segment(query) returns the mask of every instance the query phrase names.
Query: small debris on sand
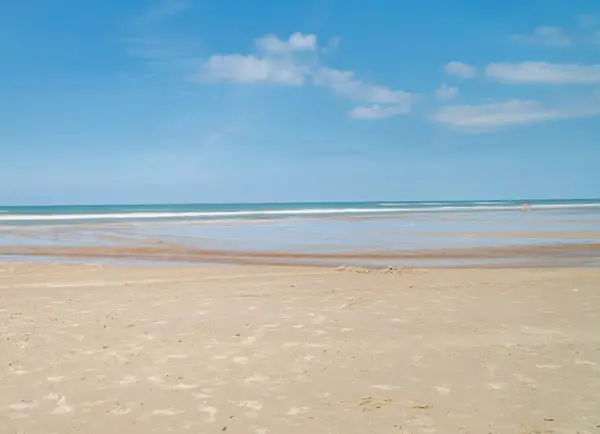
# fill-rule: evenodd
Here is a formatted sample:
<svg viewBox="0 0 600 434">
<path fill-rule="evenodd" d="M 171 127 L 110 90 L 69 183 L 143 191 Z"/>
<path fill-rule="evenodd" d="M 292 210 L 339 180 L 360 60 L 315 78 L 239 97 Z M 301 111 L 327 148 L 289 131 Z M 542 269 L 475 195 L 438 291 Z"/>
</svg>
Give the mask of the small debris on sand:
<svg viewBox="0 0 600 434">
<path fill-rule="evenodd" d="M 389 266 L 379 271 L 382 273 L 387 274 L 404 274 L 411 271 L 412 270 L 408 267 L 402 266 Z"/>
<path fill-rule="evenodd" d="M 370 396 L 360 398 L 359 405 L 363 411 L 370 411 L 382 408 L 384 406 L 392 402 L 392 399 L 388 398 L 378 398 Z"/>
<path fill-rule="evenodd" d="M 336 267 L 334 271 L 339 272 L 343 272 L 362 273 L 371 273 L 372 270 L 370 269 L 359 267 L 345 266 Z"/>
<path fill-rule="evenodd" d="M 346 266 L 341 266 L 334 269 L 334 271 L 339 272 L 348 272 L 365 274 L 370 273 L 393 274 L 399 275 L 408 273 L 412 271 L 412 269 L 408 267 L 404 266 L 390 266 L 380 269 L 371 269 L 362 267 Z"/>
</svg>

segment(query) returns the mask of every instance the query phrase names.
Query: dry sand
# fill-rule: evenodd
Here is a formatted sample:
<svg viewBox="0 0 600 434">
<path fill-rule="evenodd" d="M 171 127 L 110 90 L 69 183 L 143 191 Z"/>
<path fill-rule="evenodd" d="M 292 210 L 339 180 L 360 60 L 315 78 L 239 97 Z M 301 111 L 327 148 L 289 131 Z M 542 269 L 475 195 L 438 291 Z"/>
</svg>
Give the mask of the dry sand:
<svg viewBox="0 0 600 434">
<path fill-rule="evenodd" d="M 9 433 L 305 433 L 517 433 L 600 433 L 600 269 L 434 270 L 391 273 L 340 271 L 325 268 L 213 267 L 132 267 L 6 263 L 0 266 L 0 433 Z"/>
</svg>

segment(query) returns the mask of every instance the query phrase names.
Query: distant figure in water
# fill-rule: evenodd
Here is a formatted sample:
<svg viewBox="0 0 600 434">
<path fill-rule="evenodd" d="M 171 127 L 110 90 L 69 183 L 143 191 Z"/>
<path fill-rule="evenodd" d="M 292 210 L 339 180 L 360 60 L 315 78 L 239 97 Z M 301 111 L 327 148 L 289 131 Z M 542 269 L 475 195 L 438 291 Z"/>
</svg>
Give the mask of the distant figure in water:
<svg viewBox="0 0 600 434">
<path fill-rule="evenodd" d="M 525 203 L 521 206 L 521 210 L 523 211 L 527 211 L 531 210 L 531 205 L 527 204 L 529 203 Z"/>
</svg>

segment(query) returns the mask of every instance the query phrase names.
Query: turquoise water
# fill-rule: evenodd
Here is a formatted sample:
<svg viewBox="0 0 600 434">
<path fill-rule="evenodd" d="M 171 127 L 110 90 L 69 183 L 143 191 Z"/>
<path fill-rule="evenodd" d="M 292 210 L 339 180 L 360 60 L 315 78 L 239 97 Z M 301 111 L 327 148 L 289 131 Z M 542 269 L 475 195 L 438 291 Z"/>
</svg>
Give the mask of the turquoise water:
<svg viewBox="0 0 600 434">
<path fill-rule="evenodd" d="M 273 219 L 305 217 L 310 218 L 338 216 L 364 216 L 420 214 L 425 213 L 448 214 L 470 212 L 493 213 L 519 210 L 524 203 L 531 205 L 533 210 L 548 211 L 576 212 L 581 214 L 588 210 L 593 212 L 600 210 L 600 199 L 584 199 L 580 200 L 518 200 L 496 201 L 439 201 L 405 202 L 399 201 L 377 202 L 311 203 L 235 204 L 111 205 L 69 206 L 28 206 L 14 207 L 0 206 L 0 225 L 62 224 L 72 222 L 140 220 L 240 220 Z"/>
</svg>

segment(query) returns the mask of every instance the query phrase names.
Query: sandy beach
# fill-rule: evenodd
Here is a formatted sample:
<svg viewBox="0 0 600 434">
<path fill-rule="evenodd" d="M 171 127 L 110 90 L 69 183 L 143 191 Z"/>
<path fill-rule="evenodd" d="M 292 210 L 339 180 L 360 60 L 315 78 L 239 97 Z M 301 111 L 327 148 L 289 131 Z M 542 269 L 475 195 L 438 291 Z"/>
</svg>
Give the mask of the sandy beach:
<svg viewBox="0 0 600 434">
<path fill-rule="evenodd" d="M 1 433 L 155 433 L 178 432 L 207 433 L 545 433 L 600 433 L 600 271 L 595 268 L 438 270 L 399 269 L 364 272 L 358 269 L 271 267 L 266 266 L 158 267 L 38 263 L 0 264 L 0 422 Z"/>
<path fill-rule="evenodd" d="M 2 68 L 0 164 L 0 434 L 600 434 L 600 0 L 514 1 L 245 1 L 155 0 L 133 1 L 0 1 Z"/>
</svg>

